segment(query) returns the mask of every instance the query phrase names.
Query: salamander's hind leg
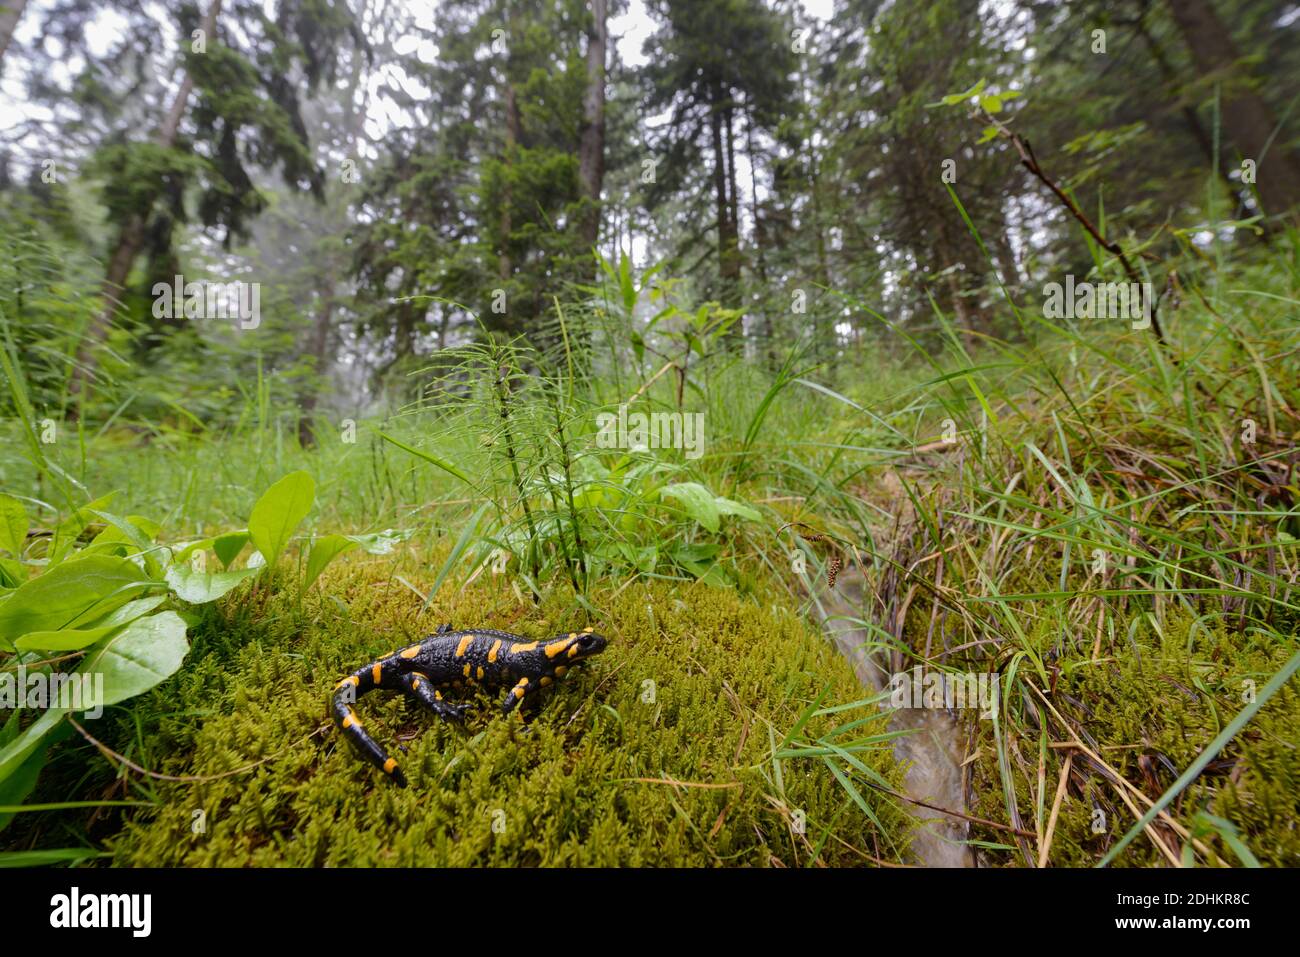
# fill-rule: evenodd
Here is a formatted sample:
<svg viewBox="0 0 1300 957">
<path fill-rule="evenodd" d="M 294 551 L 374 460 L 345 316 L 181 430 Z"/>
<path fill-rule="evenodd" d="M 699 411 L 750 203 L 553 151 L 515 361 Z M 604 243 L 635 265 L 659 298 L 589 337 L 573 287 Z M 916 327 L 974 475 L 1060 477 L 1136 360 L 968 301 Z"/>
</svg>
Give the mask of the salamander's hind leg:
<svg viewBox="0 0 1300 957">
<path fill-rule="evenodd" d="M 417 672 L 400 677 L 400 686 L 405 693 L 433 713 L 446 720 L 460 721 L 464 718 L 466 710 L 465 706 L 452 704 L 443 700 L 440 694 L 427 677 Z"/>
</svg>

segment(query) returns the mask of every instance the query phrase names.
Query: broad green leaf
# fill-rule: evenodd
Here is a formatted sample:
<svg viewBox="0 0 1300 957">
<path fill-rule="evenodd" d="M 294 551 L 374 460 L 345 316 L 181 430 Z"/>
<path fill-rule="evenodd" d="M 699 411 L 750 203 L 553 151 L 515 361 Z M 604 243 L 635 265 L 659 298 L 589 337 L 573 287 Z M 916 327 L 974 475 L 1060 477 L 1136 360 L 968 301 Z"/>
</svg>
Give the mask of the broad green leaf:
<svg viewBox="0 0 1300 957">
<path fill-rule="evenodd" d="M 38 650 L 47 651 L 76 651 L 87 647 L 100 640 L 120 626 L 116 625 L 102 625 L 96 627 L 81 629 L 68 629 L 37 631 L 28 633 L 15 640 L 14 645 L 20 651 Z"/>
<path fill-rule="evenodd" d="M 1003 98 L 995 94 L 989 94 L 980 97 L 979 102 L 981 107 L 990 114 L 996 114 L 1002 111 L 1003 105 Z"/>
<path fill-rule="evenodd" d="M 311 587 L 327 565 L 340 554 L 358 545 L 357 541 L 345 536 L 333 534 L 316 539 L 311 549 L 302 586 L 304 592 Z"/>
<path fill-rule="evenodd" d="M 128 602 L 98 620 L 87 622 L 85 627 L 94 627 L 107 626 L 117 627 L 128 623 L 152 611 L 164 602 L 167 598 L 166 594 L 156 594 Z"/>
<path fill-rule="evenodd" d="M 8 551 L 16 558 L 21 555 L 25 545 L 29 523 L 25 509 L 21 502 L 9 495 L 0 493 L 0 548 Z"/>
<path fill-rule="evenodd" d="M 245 580 L 257 574 L 259 569 L 255 568 L 230 571 L 210 572 L 195 570 L 189 563 L 176 563 L 168 568 L 166 574 L 166 582 L 176 596 L 183 601 L 193 604 L 200 604 L 213 601 L 221 597 Z"/>
<path fill-rule="evenodd" d="M 136 620 L 92 649 L 77 670 L 78 674 L 103 675 L 103 699 L 95 704 L 106 706 L 116 704 L 150 689 L 179 670 L 188 648 L 185 622 L 174 611 L 164 611 L 156 615 Z"/>
<path fill-rule="evenodd" d="M 137 596 L 140 589 L 149 583 L 146 574 L 133 562 L 117 556 L 98 554 L 68 560 L 49 569 L 39 576 L 24 583 L 0 606 L 0 643 L 10 647 L 13 640 L 30 632 L 59 630 L 90 622 Z"/>
<path fill-rule="evenodd" d="M 211 546 L 214 552 L 225 568 L 229 569 L 230 565 L 239 554 L 249 539 L 249 532 L 244 530 L 230 532 L 216 537 L 211 540 Z"/>
<path fill-rule="evenodd" d="M 679 501 L 689 515 L 711 532 L 718 532 L 720 523 L 720 515 L 715 496 L 701 484 L 692 482 L 672 484 L 663 488 L 659 494 Z"/>
<path fill-rule="evenodd" d="M 285 476 L 269 488 L 254 506 L 250 516 L 248 529 L 253 545 L 267 558 L 267 564 L 273 566 L 282 553 L 295 530 L 310 510 L 314 501 L 315 483 L 309 474 L 302 470 Z"/>
<path fill-rule="evenodd" d="M 715 497 L 715 504 L 719 513 L 723 515 L 732 515 L 753 521 L 762 521 L 762 515 L 750 505 L 721 497 Z"/>
</svg>

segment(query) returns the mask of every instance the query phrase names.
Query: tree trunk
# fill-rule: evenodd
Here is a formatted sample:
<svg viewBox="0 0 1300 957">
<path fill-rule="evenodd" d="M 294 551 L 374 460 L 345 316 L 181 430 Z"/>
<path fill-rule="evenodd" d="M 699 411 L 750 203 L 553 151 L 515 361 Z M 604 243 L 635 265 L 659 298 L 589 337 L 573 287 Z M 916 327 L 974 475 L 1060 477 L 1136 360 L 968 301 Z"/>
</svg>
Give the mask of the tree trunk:
<svg viewBox="0 0 1300 957">
<path fill-rule="evenodd" d="M 319 401 L 320 385 L 316 378 L 324 373 L 330 350 L 333 313 L 336 301 L 338 263 L 330 262 L 324 272 L 323 281 L 318 292 L 320 302 L 308 344 L 307 354 L 311 356 L 314 376 L 308 379 L 299 395 L 299 417 L 298 432 L 300 444 L 304 447 L 315 446 L 314 414 Z M 357 108 L 357 92 L 362 89 L 362 65 L 365 59 L 359 51 L 353 50 L 347 101 L 343 122 L 347 155 L 356 159 L 356 147 L 361 134 L 361 119 L 365 112 L 365 93 L 362 94 L 362 109 Z M 334 206 L 333 235 L 342 235 L 347 229 L 347 204 Z M 368 1 L 363 3 L 358 15 L 358 22 L 365 22 L 369 7 Z"/>
<path fill-rule="evenodd" d="M 513 265 L 509 246 L 510 234 L 513 228 L 511 210 L 512 192 L 508 177 L 503 185 L 499 227 L 501 240 L 498 258 L 498 274 L 502 281 L 508 280 L 513 273 Z M 516 145 L 520 140 L 521 122 L 515 90 L 512 82 L 507 74 L 504 94 L 506 118 L 506 133 L 504 153 L 504 162 L 508 167 L 512 164 Z"/>
<path fill-rule="evenodd" d="M 28 0 L 0 0 L 0 69 L 2 69 L 5 53 L 23 13 Z"/>
<path fill-rule="evenodd" d="M 1222 113 L 1223 125 L 1244 159 L 1254 160 L 1257 165 L 1257 190 L 1266 213 L 1276 215 L 1285 214 L 1300 204 L 1300 157 L 1280 147 L 1262 161 L 1265 148 L 1277 125 L 1269 106 L 1245 81 L 1246 77 L 1238 75 L 1235 82 L 1225 86 Z M 1187 44 L 1198 71 L 1202 76 L 1219 74 L 1231 77 L 1236 70 L 1240 57 L 1228 28 L 1220 19 L 1208 0 L 1168 0 L 1170 10 Z"/>
<path fill-rule="evenodd" d="M 605 168 L 605 103 L 607 24 L 607 0 L 590 0 L 592 23 L 588 30 L 586 57 L 587 83 L 583 105 L 583 123 L 580 140 L 579 173 L 581 194 L 587 203 L 580 226 L 580 234 L 586 251 L 594 250 L 598 246 L 601 217 L 601 197 Z M 600 270 L 593 264 L 597 274 Z"/>
<path fill-rule="evenodd" d="M 754 147 L 752 114 L 746 113 L 746 149 L 751 171 L 751 196 L 754 226 L 755 264 L 761 289 L 766 293 L 768 289 L 768 276 L 765 250 L 767 241 L 762 218 L 757 190 L 756 159 L 756 152 Z M 776 369 L 778 365 L 775 341 L 776 336 L 772 315 L 772 304 L 765 295 L 762 305 L 764 352 L 769 369 Z"/>
<path fill-rule="evenodd" d="M 307 351 L 313 359 L 313 371 L 318 374 L 324 365 L 328 351 L 334 304 L 334 278 L 331 273 L 323 287 L 323 299 L 316 317 Z M 314 446 L 316 442 L 313 426 L 313 419 L 319 396 L 318 384 L 312 380 L 304 390 L 299 400 L 300 410 L 298 425 L 298 435 L 300 443 L 304 448 Z"/>
<path fill-rule="evenodd" d="M 728 158 L 723 139 L 723 127 L 722 92 L 720 84 L 715 84 L 712 93 L 712 108 L 710 114 L 710 124 L 714 162 L 714 183 L 718 225 L 718 242 L 719 274 L 722 289 L 720 298 L 724 307 L 737 308 L 739 269 L 736 226 L 731 216 L 731 203 L 728 182 Z"/>
<path fill-rule="evenodd" d="M 120 305 L 119 296 L 125 286 L 134 263 L 144 244 L 147 226 L 145 214 L 135 214 L 120 228 L 116 245 L 110 257 L 101 291 L 104 304 L 89 325 L 78 347 L 68 387 L 70 399 L 77 404 L 84 396 L 85 389 L 97 363 L 97 352 L 111 328 L 116 308 Z M 174 143 L 193 88 L 193 77 L 186 70 L 171 106 L 155 137 L 155 144 L 169 149 Z M 216 24 L 223 0 L 211 0 L 201 25 L 206 40 L 214 39 Z"/>
</svg>

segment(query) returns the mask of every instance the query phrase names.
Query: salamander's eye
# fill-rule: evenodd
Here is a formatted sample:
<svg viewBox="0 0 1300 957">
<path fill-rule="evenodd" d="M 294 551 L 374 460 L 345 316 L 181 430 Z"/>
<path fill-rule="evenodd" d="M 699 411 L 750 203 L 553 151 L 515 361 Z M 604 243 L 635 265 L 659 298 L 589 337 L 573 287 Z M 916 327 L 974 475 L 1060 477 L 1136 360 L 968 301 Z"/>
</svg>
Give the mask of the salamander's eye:
<svg viewBox="0 0 1300 957">
<path fill-rule="evenodd" d="M 583 633 L 578 639 L 579 648 L 585 653 L 594 653 L 603 649 L 607 641 L 600 635 L 593 633 Z"/>
</svg>

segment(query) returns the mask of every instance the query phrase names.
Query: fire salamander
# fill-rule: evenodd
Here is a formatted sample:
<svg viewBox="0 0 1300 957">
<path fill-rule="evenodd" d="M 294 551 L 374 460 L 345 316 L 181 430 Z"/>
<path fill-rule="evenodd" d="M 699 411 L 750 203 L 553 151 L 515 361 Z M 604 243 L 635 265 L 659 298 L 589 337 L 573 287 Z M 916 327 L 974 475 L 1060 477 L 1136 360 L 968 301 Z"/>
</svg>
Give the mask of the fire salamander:
<svg viewBox="0 0 1300 957">
<path fill-rule="evenodd" d="M 342 679 L 335 685 L 331 700 L 331 715 L 345 737 L 349 738 L 365 758 L 401 787 L 407 782 L 397 763 L 366 732 L 352 707 L 358 696 L 375 689 L 400 690 L 442 719 L 462 720 L 466 706 L 443 701 L 442 689 L 478 685 L 490 688 L 510 687 L 502 702 L 502 712 L 508 715 L 521 701 L 565 675 L 575 664 L 600 653 L 606 646 L 606 639 L 589 628 L 544 640 L 531 640 L 506 632 L 481 629 L 454 631 L 448 623 L 422 641 L 380 658 Z"/>
</svg>

